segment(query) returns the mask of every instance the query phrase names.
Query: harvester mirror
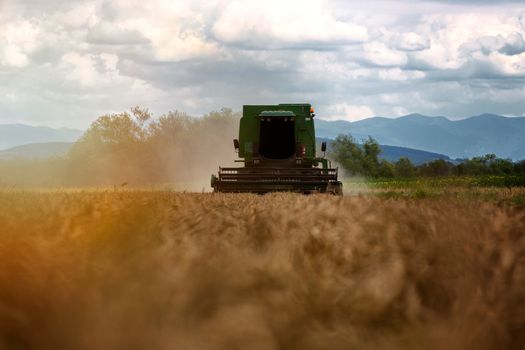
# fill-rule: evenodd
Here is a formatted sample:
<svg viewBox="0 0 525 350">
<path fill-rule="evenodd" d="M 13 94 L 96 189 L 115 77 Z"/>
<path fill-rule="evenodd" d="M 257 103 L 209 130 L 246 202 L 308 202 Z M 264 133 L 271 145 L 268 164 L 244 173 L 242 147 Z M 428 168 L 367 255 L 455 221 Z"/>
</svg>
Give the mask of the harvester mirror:
<svg viewBox="0 0 525 350">
<path fill-rule="evenodd" d="M 322 152 L 326 152 L 327 146 L 326 142 L 322 142 L 321 146 L 321 150 Z"/>
<path fill-rule="evenodd" d="M 239 148 L 239 143 L 238 139 L 234 139 L 233 142 L 235 150 L 238 150 Z"/>
</svg>

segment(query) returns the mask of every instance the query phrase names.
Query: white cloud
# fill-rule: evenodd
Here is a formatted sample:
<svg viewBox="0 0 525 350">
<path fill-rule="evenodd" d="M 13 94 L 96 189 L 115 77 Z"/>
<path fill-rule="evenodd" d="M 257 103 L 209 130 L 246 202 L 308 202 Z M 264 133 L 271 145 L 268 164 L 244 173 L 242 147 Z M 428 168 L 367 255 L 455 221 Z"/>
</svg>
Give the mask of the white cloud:
<svg viewBox="0 0 525 350">
<path fill-rule="evenodd" d="M 71 69 L 69 73 L 65 78 L 77 82 L 81 85 L 85 86 L 88 85 L 92 85 L 99 80 L 97 79 L 98 73 L 95 68 L 95 63 L 94 59 L 92 55 L 83 55 L 75 52 L 71 52 L 66 54 L 62 57 L 62 62 L 66 64 Z"/>
<path fill-rule="evenodd" d="M 479 51 L 485 54 L 502 48 L 508 41 L 510 45 L 519 45 L 517 33 L 524 31 L 520 23 L 520 12 L 514 13 L 507 11 L 495 11 L 489 12 L 481 11 L 477 12 L 425 16 L 424 21 L 428 25 L 418 27 L 431 39 L 431 47 L 427 50 L 415 53 L 415 57 L 421 59 L 439 69 L 457 69 L 469 61 L 471 55 Z M 521 9 L 521 14 L 525 14 L 525 9 Z"/>
<path fill-rule="evenodd" d="M 322 119 L 327 120 L 338 120 L 355 121 L 364 119 L 370 117 L 374 116 L 374 112 L 369 106 L 361 105 L 352 105 L 345 103 L 339 103 L 328 106 L 326 109 L 326 115 L 323 116 Z"/>
<path fill-rule="evenodd" d="M 397 117 L 406 115 L 410 113 L 410 112 L 406 107 L 402 106 L 396 106 L 392 108 L 392 112 L 391 116 L 395 116 Z"/>
<path fill-rule="evenodd" d="M 132 33 L 138 33 L 148 40 L 151 45 L 155 59 L 163 61 L 179 61 L 204 57 L 220 57 L 222 53 L 218 44 L 208 39 L 205 32 L 206 22 L 200 7 L 189 2 L 158 1 L 130 3 L 120 0 L 120 6 L 117 11 L 127 12 L 131 13 L 126 17 L 121 19 L 119 23 L 120 30 L 126 30 Z"/>
<path fill-rule="evenodd" d="M 363 56 L 365 58 L 374 64 L 381 66 L 404 66 L 407 62 L 407 55 L 403 52 L 390 48 L 386 45 L 380 42 L 371 42 L 364 45 L 364 49 Z"/>
<path fill-rule="evenodd" d="M 404 33 L 393 33 L 387 36 L 387 39 L 393 47 L 399 50 L 406 51 L 421 51 L 430 48 L 430 39 L 414 32 L 406 32 Z"/>
<path fill-rule="evenodd" d="M 30 56 L 38 47 L 39 32 L 38 27 L 29 21 L 25 20 L 19 20 L 6 24 L 0 28 L 0 47 L 3 47 L 3 54 L 0 54 L 1 62 L 5 65 L 16 67 L 23 67 L 30 63 Z"/>
<path fill-rule="evenodd" d="M 494 52 L 498 52 L 505 55 L 510 56 L 518 55 L 525 52 L 525 42 L 521 33 L 517 32 L 511 32 L 505 37 L 501 34 L 494 36 L 484 36 L 478 37 L 463 44 L 458 48 L 465 55 L 473 55 L 479 52 L 485 55 L 489 55 Z"/>
<path fill-rule="evenodd" d="M 133 97 L 140 99 L 147 98 L 153 98 L 161 92 L 154 88 L 147 82 L 141 79 L 122 75 L 118 68 L 118 63 L 119 59 L 117 55 L 105 53 L 99 55 L 89 54 L 81 54 L 77 52 L 69 52 L 62 57 L 61 69 L 64 73 L 67 80 L 71 82 L 71 87 L 78 85 L 85 91 L 99 91 L 110 92 L 109 98 L 112 98 L 111 93 L 116 94 L 127 94 L 130 99 Z"/>
<path fill-rule="evenodd" d="M 148 40 L 138 31 L 125 29 L 120 24 L 111 22 L 101 22 L 92 27 L 91 27 L 87 35 L 87 40 L 89 43 L 110 45 L 136 45 L 147 44 Z"/>
<path fill-rule="evenodd" d="M 403 81 L 411 79 L 422 79 L 426 76 L 424 72 L 420 71 L 406 71 L 396 67 L 397 68 L 386 69 L 382 69 L 378 70 L 378 74 L 380 79 L 386 80 Z"/>
<path fill-rule="evenodd" d="M 79 2 L 71 1 L 74 5 L 70 7 L 66 7 L 61 11 L 53 11 L 51 20 L 55 23 L 69 29 L 83 29 L 94 26 L 100 19 L 96 14 L 98 1 L 93 1 Z"/>
<path fill-rule="evenodd" d="M 330 118 L 357 119 L 375 115 L 395 115 L 412 112 L 462 117 L 490 111 L 519 115 L 525 108 L 525 101 L 522 81 L 525 75 L 525 4 L 505 2 L 495 5 L 466 2 L 412 1 L 409 6 L 402 1 L 312 0 L 303 1 L 177 0 L 55 0 L 51 1 L 3 0 L 0 19 L 0 124 L 15 118 L 43 123 L 63 121 L 68 126 L 85 126 L 100 112 L 123 110 L 140 103 L 159 113 L 176 107 L 197 115 L 226 105 L 238 109 L 245 103 L 275 103 L 293 101 L 311 101 Z"/>
<path fill-rule="evenodd" d="M 105 69 L 109 72 L 117 72 L 117 64 L 119 60 L 118 56 L 114 54 L 105 53 L 101 53 L 103 54 L 100 54 L 100 57 L 103 62 Z"/>
<path fill-rule="evenodd" d="M 241 1 L 235 0 L 226 5 L 219 18 L 213 26 L 213 33 L 222 41 L 230 43 L 242 43 L 247 46 L 260 48 L 271 47 L 288 47 L 293 46 L 306 47 L 320 45 L 334 46 L 366 41 L 368 37 L 368 32 L 366 28 L 351 21 L 337 19 L 326 2 L 318 0 L 305 1 L 297 0 L 284 1 L 280 0 L 254 1 Z"/>
</svg>

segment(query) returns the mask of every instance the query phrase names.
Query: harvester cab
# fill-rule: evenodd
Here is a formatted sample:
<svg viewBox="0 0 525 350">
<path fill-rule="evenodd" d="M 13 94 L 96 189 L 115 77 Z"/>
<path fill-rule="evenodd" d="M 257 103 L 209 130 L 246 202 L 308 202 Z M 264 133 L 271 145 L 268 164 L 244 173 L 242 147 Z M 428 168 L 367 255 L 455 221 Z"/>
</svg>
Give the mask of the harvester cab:
<svg viewBox="0 0 525 350">
<path fill-rule="evenodd" d="M 233 141 L 235 150 L 240 159 L 236 161 L 244 163 L 244 167 L 219 167 L 218 176 L 212 174 L 211 185 L 215 192 L 247 192 L 262 193 L 278 191 L 286 191 L 306 193 L 323 193 L 342 194 L 342 184 L 338 179 L 338 168 L 331 168 L 330 161 L 324 157 L 327 145 L 323 142 L 321 148 L 323 157 L 316 157 L 316 143 L 314 123 L 314 111 L 310 104 L 281 104 L 277 105 L 243 105 L 243 114 L 240 121 L 239 138 Z"/>
</svg>

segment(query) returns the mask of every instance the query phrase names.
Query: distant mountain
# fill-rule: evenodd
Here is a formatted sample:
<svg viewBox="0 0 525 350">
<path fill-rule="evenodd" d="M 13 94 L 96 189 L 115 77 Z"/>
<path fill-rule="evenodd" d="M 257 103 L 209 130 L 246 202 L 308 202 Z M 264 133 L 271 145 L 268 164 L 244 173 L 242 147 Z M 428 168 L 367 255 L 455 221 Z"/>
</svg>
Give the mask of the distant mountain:
<svg viewBox="0 0 525 350">
<path fill-rule="evenodd" d="M 384 145 L 380 145 L 381 149 L 380 157 L 392 162 L 396 161 L 403 157 L 410 159 L 413 164 L 418 165 L 435 160 L 440 159 L 451 162 L 456 162 L 452 159 L 449 156 L 437 153 L 418 150 L 410 148 L 394 146 Z"/>
<path fill-rule="evenodd" d="M 42 159 L 56 156 L 58 157 L 65 156 L 73 144 L 74 143 L 62 142 L 50 142 L 48 143 L 37 143 L 29 144 L 18 146 L 5 150 L 0 150 L 0 159 L 14 159 L 19 158 L 38 159 Z"/>
<path fill-rule="evenodd" d="M 48 127 L 23 125 L 24 124 L 0 124 L 0 150 L 3 150 L 22 145 L 36 143 L 61 142 L 74 142 L 82 135 L 84 131 L 75 129 L 61 128 L 57 129 Z"/>
<path fill-rule="evenodd" d="M 319 137 L 334 138 L 340 134 L 350 134 L 358 140 L 371 136 L 381 144 L 403 147 L 446 154 L 453 158 L 463 158 L 483 155 L 489 153 L 495 153 L 498 157 L 509 158 L 516 160 L 525 159 L 525 117 L 510 118 L 491 114 L 485 114 L 461 120 L 452 121 L 444 117 L 430 117 L 417 114 L 412 114 L 397 118 L 375 117 L 354 122 L 316 120 L 316 132 Z"/>
<path fill-rule="evenodd" d="M 525 117 L 510 118 L 491 114 L 485 114 L 461 120 L 452 121 L 444 117 L 430 117 L 417 114 L 412 114 L 396 118 L 375 117 L 355 122 L 316 120 L 317 137 L 334 139 L 338 134 L 351 134 L 359 141 L 370 136 L 374 138 L 382 145 L 386 145 L 408 149 L 430 152 L 440 156 L 447 155 L 453 158 L 463 158 L 483 155 L 489 153 L 494 153 L 499 157 L 517 160 L 525 159 Z M 75 129 L 39 127 L 17 124 L 0 124 L 0 151 L 23 145 L 38 143 L 68 143 L 76 141 L 85 131 Z M 43 149 L 41 154 L 49 154 Z M 396 149 L 390 149 L 394 154 Z M 424 160 L 429 155 L 423 155 Z M 23 153 L 27 151 L 17 150 Z"/>
<path fill-rule="evenodd" d="M 451 162 L 456 162 L 447 155 L 430 152 L 419 150 L 403 147 L 384 145 L 380 145 L 381 151 L 380 157 L 387 160 L 391 162 L 395 162 L 403 157 L 410 159 L 413 164 L 418 165 L 438 159 L 442 159 Z M 331 145 L 332 139 L 322 138 L 317 139 L 319 146 L 322 141 L 327 142 L 327 147 L 329 151 L 331 149 Z"/>
<path fill-rule="evenodd" d="M 47 143 L 35 143 L 18 146 L 5 150 L 0 150 L 0 160 L 5 159 L 15 159 L 19 158 L 34 159 L 43 159 L 51 157 L 58 157 L 65 156 L 74 143 L 65 142 L 51 142 Z M 381 153 L 380 157 L 392 162 L 397 161 L 400 157 L 405 157 L 409 159 L 416 165 L 438 159 L 443 159 L 449 161 L 454 161 L 445 155 L 430 152 L 395 146 L 381 145 Z M 330 148 L 331 139 L 318 139 L 318 145 L 325 140 Z"/>
</svg>

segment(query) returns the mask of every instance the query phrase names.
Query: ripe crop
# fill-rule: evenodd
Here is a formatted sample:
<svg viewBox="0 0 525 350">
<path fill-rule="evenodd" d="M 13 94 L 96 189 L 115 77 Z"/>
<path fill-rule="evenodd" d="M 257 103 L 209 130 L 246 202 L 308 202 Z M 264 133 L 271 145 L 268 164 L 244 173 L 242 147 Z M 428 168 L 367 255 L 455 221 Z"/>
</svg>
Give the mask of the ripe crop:
<svg viewBox="0 0 525 350">
<path fill-rule="evenodd" d="M 519 349 L 525 341 L 525 211 L 474 199 L 442 198 L 395 198 L 307 196 L 289 194 L 253 195 L 187 194 L 164 191 L 4 191 L 0 192 L 0 349 L 446 349 Z"/>
</svg>

